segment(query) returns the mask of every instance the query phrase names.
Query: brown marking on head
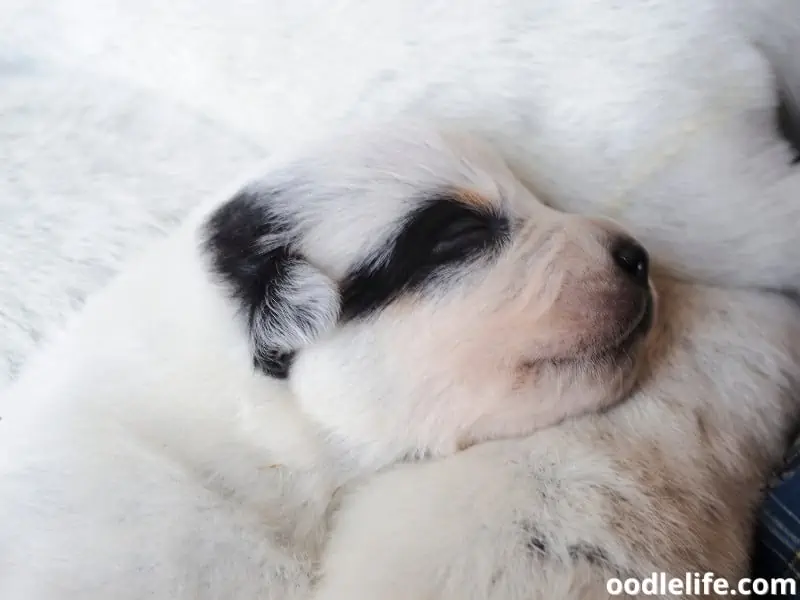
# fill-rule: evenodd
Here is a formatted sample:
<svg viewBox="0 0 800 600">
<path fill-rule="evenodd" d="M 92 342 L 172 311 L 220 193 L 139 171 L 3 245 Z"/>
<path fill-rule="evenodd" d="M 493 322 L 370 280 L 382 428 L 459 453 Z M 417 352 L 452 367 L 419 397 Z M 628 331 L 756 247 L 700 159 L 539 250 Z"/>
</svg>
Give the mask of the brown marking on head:
<svg viewBox="0 0 800 600">
<path fill-rule="evenodd" d="M 466 205 L 472 207 L 482 210 L 488 210 L 492 208 L 493 204 L 487 197 L 480 193 L 473 190 L 462 188 L 454 189 L 454 197 Z"/>
</svg>

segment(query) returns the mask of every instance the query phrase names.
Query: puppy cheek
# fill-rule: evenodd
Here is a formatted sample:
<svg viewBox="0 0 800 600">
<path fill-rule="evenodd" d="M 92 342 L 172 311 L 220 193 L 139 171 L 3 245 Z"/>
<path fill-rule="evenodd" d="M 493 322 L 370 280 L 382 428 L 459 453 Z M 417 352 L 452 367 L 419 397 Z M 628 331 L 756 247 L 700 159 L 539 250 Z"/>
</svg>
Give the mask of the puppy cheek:
<svg viewBox="0 0 800 600">
<path fill-rule="evenodd" d="M 316 424 L 329 431 L 350 432 L 357 435 L 369 433 L 369 424 L 380 410 L 380 403 L 386 392 L 386 383 L 390 381 L 381 358 L 381 353 L 376 352 L 372 344 L 367 343 L 357 335 L 349 335 L 338 331 L 297 353 L 289 375 L 288 384 L 293 400 L 301 411 Z"/>
<path fill-rule="evenodd" d="M 341 351 L 338 344 L 332 340 L 325 340 L 312 345 L 298 352 L 294 360 L 288 381 L 289 388 L 293 396 L 301 403 L 307 398 L 313 399 L 315 405 L 321 403 L 328 403 L 328 398 L 332 399 L 341 395 L 340 390 L 344 387 L 344 382 L 349 374 L 353 357 Z"/>
</svg>

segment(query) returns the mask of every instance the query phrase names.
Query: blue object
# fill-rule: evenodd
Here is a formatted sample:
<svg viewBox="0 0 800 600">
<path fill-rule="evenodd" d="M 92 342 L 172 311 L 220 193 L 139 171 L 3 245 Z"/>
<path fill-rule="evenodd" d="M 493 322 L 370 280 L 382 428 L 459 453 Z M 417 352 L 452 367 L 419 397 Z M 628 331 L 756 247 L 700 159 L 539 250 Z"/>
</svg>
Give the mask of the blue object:
<svg viewBox="0 0 800 600">
<path fill-rule="evenodd" d="M 754 547 L 753 570 L 753 578 L 785 578 L 792 577 L 798 581 L 797 591 L 800 592 L 800 439 L 797 439 L 790 450 L 780 473 L 770 482 L 758 518 Z M 800 593 L 782 598 L 800 598 Z"/>
</svg>

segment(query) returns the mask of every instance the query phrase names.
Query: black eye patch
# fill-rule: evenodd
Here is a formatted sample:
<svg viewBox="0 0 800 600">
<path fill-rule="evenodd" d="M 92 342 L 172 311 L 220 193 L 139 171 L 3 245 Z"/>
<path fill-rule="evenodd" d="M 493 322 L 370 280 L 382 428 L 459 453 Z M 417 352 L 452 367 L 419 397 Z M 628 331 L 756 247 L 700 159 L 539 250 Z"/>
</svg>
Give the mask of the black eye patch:
<svg viewBox="0 0 800 600">
<path fill-rule="evenodd" d="M 427 200 L 415 211 L 408 216 L 396 236 L 389 243 L 389 248 L 350 273 L 342 285 L 342 319 L 349 320 L 364 316 L 389 303 L 401 294 L 418 288 L 442 267 L 466 262 L 495 248 L 504 240 L 508 232 L 508 220 L 479 206 L 469 206 L 451 194 L 442 193 Z"/>
<path fill-rule="evenodd" d="M 466 259 L 472 254 L 491 246 L 496 241 L 499 230 L 499 224 L 494 217 L 457 206 L 455 211 L 444 211 L 452 214 L 441 215 L 447 220 L 435 234 L 435 238 L 430 254 L 432 260 L 441 263 L 456 262 Z"/>
</svg>

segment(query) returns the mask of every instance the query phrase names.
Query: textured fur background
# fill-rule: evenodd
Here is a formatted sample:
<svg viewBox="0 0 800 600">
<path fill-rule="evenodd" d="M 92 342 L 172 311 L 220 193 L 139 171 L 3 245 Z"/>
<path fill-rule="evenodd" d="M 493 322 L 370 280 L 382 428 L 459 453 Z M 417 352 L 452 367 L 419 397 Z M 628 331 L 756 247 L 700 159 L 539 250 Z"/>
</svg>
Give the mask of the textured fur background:
<svg viewBox="0 0 800 600">
<path fill-rule="evenodd" d="M 103 284 L 127 256 L 173 224 L 204 196 L 262 153 L 256 144 L 212 117 L 122 76 L 114 79 L 80 58 L 75 46 L 58 39 L 63 30 L 53 2 L 0 2 L 0 203 L 0 386 L 7 383 L 44 333 L 60 323 L 81 304 L 86 295 Z M 58 3 L 79 13 L 77 2 Z M 91 15 L 91 2 L 86 3 L 87 14 Z"/>
<path fill-rule="evenodd" d="M 695 193 L 718 196 L 720 191 L 750 195 L 787 174 L 746 169 L 735 152 L 710 171 L 701 159 L 721 144 L 714 137 L 722 124 L 738 123 L 724 141 L 727 146 L 742 138 L 780 163 L 785 149 L 749 130 L 750 126 L 766 129 L 773 110 L 772 84 L 758 58 L 743 50 L 739 25 L 786 50 L 780 34 L 761 36 L 776 22 L 786 25 L 797 12 L 790 0 L 661 0 L 634 4 L 625 0 L 563 0 L 559 3 L 522 0 L 472 0 L 453 5 L 445 0 L 263 0 L 57 0 L 5 0 L 0 3 L 0 386 L 11 378 L 39 339 L 80 305 L 85 295 L 103 284 L 125 258 L 170 226 L 202 199 L 237 181 L 275 147 L 329 125 L 410 110 L 460 120 L 505 137 L 507 149 L 531 166 L 541 191 L 579 209 L 588 194 L 614 205 L 653 211 L 641 198 L 659 198 L 667 226 L 679 232 L 692 218 L 669 210 L 669 195 Z M 779 199 L 800 189 L 800 175 L 771 191 Z M 730 183 L 714 189 L 716 178 Z"/>
</svg>

